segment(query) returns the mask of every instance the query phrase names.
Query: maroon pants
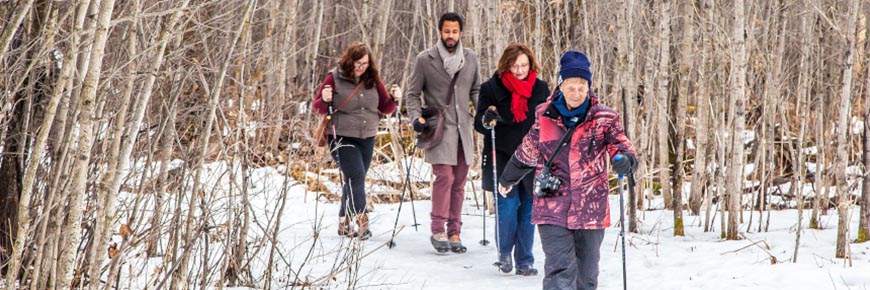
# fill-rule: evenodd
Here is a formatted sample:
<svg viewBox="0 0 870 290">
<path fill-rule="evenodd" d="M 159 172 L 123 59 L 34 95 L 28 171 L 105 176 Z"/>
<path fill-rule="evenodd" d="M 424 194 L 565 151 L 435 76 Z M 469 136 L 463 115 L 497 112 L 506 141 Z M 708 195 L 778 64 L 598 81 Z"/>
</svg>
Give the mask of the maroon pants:
<svg viewBox="0 0 870 290">
<path fill-rule="evenodd" d="M 469 168 L 464 157 L 462 145 L 460 144 L 457 157 L 457 165 L 433 164 L 432 169 L 435 176 L 432 189 L 432 210 L 430 215 L 431 221 L 431 232 L 434 234 L 445 232 L 445 223 L 448 236 L 460 234 L 462 205 L 464 200 L 464 189 Z"/>
</svg>

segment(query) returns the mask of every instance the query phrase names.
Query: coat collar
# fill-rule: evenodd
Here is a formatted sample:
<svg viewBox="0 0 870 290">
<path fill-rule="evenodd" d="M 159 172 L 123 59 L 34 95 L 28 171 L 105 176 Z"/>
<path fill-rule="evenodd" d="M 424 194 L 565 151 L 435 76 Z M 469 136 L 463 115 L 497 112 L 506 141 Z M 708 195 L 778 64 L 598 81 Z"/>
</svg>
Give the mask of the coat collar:
<svg viewBox="0 0 870 290">
<path fill-rule="evenodd" d="M 341 78 L 341 79 L 349 81 L 353 83 L 355 81 L 352 79 L 350 79 L 346 77 L 345 76 L 342 72 L 341 68 L 339 67 L 335 67 L 332 71 L 334 79 L 335 78 Z"/>
</svg>

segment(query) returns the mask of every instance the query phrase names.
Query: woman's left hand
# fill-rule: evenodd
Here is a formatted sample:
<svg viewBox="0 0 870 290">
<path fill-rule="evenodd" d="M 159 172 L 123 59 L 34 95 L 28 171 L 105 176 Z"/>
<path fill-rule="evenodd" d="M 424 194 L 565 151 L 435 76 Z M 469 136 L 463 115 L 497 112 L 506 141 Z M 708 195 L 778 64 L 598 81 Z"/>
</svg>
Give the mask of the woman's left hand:
<svg viewBox="0 0 870 290">
<path fill-rule="evenodd" d="M 389 94 L 392 95 L 394 102 L 399 103 L 401 100 L 403 96 L 402 97 L 402 92 L 401 88 L 397 85 L 395 85 L 395 84 L 391 86 Z"/>
</svg>

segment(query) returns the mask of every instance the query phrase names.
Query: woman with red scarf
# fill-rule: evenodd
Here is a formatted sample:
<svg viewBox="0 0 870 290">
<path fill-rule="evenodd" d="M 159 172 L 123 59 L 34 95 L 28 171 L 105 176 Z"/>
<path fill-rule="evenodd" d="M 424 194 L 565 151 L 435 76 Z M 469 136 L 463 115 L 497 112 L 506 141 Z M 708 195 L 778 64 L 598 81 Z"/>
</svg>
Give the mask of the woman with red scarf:
<svg viewBox="0 0 870 290">
<path fill-rule="evenodd" d="M 492 167 L 492 143 L 490 131 L 494 126 L 496 138 L 496 167 L 499 173 L 503 170 L 524 137 L 534 123 L 535 110 L 538 105 L 545 102 L 550 93 L 547 83 L 536 76 L 540 69 L 531 50 L 525 44 L 515 43 L 509 45 L 504 51 L 498 63 L 497 70 L 492 77 L 481 86 L 474 124 L 477 132 L 484 134 L 483 183 L 484 190 L 495 192 L 493 184 Z M 528 174 L 513 190 L 504 195 L 496 194 L 498 210 L 498 239 L 499 261 L 494 264 L 505 274 L 513 270 L 515 261 L 517 275 L 529 276 L 537 274 L 532 253 L 535 227 L 531 223 L 534 174 Z"/>
</svg>

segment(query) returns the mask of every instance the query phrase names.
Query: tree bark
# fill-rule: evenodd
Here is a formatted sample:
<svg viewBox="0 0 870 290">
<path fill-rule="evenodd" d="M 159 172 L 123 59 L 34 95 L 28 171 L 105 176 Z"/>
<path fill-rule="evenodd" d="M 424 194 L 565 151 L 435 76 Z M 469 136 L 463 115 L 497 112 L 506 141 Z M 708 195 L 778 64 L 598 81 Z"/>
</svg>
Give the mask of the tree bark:
<svg viewBox="0 0 870 290">
<path fill-rule="evenodd" d="M 848 184 L 848 177 L 846 171 L 849 161 L 850 146 L 848 137 L 850 129 L 849 125 L 852 106 L 852 85 L 853 69 L 855 62 L 857 16 L 860 12 L 861 0 L 850 0 L 850 11 L 845 38 L 845 57 L 843 65 L 841 92 L 839 106 L 837 134 L 837 149 L 835 170 L 838 201 L 837 200 L 838 218 L 838 229 L 836 251 L 836 258 L 848 258 L 850 218 L 851 196 Z"/>
<path fill-rule="evenodd" d="M 870 167 L 870 136 L 870 109 L 870 105 L 866 105 L 870 102 L 870 89 L 866 89 L 870 87 L 870 78 L 867 78 L 867 85 L 865 85 L 865 94 L 864 101 L 865 101 L 864 114 L 864 121 L 862 141 L 863 151 L 862 155 L 865 171 L 863 175 L 862 192 L 859 201 L 860 208 L 858 236 L 855 242 L 860 243 L 870 241 L 870 172 L 866 169 Z M 868 66 L 868 73 L 870 73 L 870 66 Z"/>
<path fill-rule="evenodd" d="M 81 238 L 81 223 L 85 194 L 87 189 L 88 169 L 94 137 L 94 108 L 99 105 L 95 101 L 101 75 L 108 32 L 115 1 L 111 0 L 102 0 L 100 6 L 95 30 L 91 57 L 88 72 L 83 83 L 78 123 L 80 132 L 80 142 L 75 154 L 76 158 L 73 167 L 73 171 L 68 219 L 64 225 L 63 233 L 68 236 L 68 242 L 72 245 L 77 245 Z M 61 253 L 58 285 L 69 286 L 74 274 L 75 255 L 78 251 L 76 247 L 68 247 Z"/>
<path fill-rule="evenodd" d="M 623 124 L 627 135 L 631 138 L 638 138 L 636 132 L 636 109 L 637 99 L 636 84 L 635 79 L 632 73 L 635 67 L 634 58 L 634 43 L 633 39 L 634 19 L 634 1 L 624 1 L 619 4 L 626 5 L 624 13 L 617 13 L 617 29 L 618 37 L 616 50 L 618 53 L 617 67 L 618 73 L 617 81 L 620 86 L 620 91 L 625 103 L 625 107 L 622 113 L 629 117 L 629 122 Z M 628 231 L 637 233 L 637 202 L 636 193 L 640 188 L 636 186 L 629 190 L 629 195 L 627 199 L 628 209 Z"/>
<path fill-rule="evenodd" d="M 673 123 L 675 126 L 675 153 L 676 157 L 673 167 L 673 176 L 672 180 L 674 191 L 673 209 L 674 211 L 674 236 L 684 236 L 683 214 L 682 181 L 685 170 L 684 171 L 683 160 L 686 156 L 685 151 L 687 109 L 691 80 L 695 79 L 695 75 L 692 71 L 691 67 L 694 37 L 693 4 L 686 2 L 680 2 L 682 15 L 683 34 L 680 46 L 680 57 L 679 76 L 680 80 Z"/>
<path fill-rule="evenodd" d="M 812 29 L 811 25 L 810 13 L 801 13 L 800 19 L 801 23 L 800 29 L 802 37 L 800 41 L 801 47 L 801 52 L 799 63 L 798 88 L 797 87 L 798 99 L 796 112 L 802 112 L 801 108 L 806 108 L 805 115 L 810 116 L 809 107 L 810 82 L 809 59 L 811 55 L 810 42 Z M 803 151 L 803 147 L 808 118 L 800 118 L 800 129 L 797 142 L 797 148 L 792 149 L 794 158 L 794 176 L 793 180 L 794 184 L 800 184 L 796 193 L 798 218 L 795 241 L 795 248 L 792 259 L 792 263 L 796 263 L 800 246 L 801 236 L 803 229 L 804 192 L 805 184 L 803 180 L 806 175 L 806 167 L 804 164 L 805 159 Z"/>
<path fill-rule="evenodd" d="M 729 174 L 727 191 L 730 195 L 730 200 L 726 240 L 738 240 L 739 229 L 738 214 L 743 210 L 741 205 L 743 174 L 744 154 L 742 137 L 745 125 L 744 108 L 746 85 L 746 69 L 747 63 L 746 54 L 744 6 L 744 0 L 735 0 L 732 31 L 731 78 L 733 82 L 731 87 L 732 109 L 734 116 L 733 122 L 731 163 L 728 169 Z"/>
<path fill-rule="evenodd" d="M 656 72 L 655 105 L 656 126 L 657 130 L 656 140 L 658 161 L 658 178 L 666 209 L 673 209 L 673 198 L 679 189 L 673 189 L 671 182 L 671 171 L 669 137 L 670 122 L 668 117 L 669 113 L 670 95 L 668 90 L 670 79 L 670 42 L 671 34 L 670 30 L 671 8 L 671 1 L 664 0 L 656 2 L 658 9 L 659 16 L 656 23 L 658 48 L 658 63 Z"/>
</svg>

